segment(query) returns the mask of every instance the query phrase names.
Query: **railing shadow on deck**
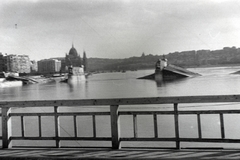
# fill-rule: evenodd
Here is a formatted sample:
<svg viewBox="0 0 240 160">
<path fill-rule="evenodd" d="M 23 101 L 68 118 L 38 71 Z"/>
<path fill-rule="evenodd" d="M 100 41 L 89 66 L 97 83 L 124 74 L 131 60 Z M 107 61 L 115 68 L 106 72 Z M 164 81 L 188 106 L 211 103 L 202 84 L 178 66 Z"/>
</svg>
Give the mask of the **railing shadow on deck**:
<svg viewBox="0 0 240 160">
<path fill-rule="evenodd" d="M 105 99 L 95 99 L 73 100 L 53 100 L 31 101 L 1 101 L 0 106 L 2 111 L 1 115 L 2 119 L 2 135 L 0 138 L 2 141 L 2 148 L 13 148 L 12 141 L 53 141 L 55 142 L 54 146 L 47 146 L 58 148 L 63 147 L 60 142 L 67 141 L 102 141 L 111 142 L 111 149 L 120 149 L 122 142 L 175 142 L 175 149 L 181 149 L 181 142 L 191 142 L 198 143 L 196 142 L 229 143 L 240 143 L 240 138 L 226 138 L 226 132 L 224 118 L 225 115 L 240 114 L 240 110 L 234 109 L 221 110 L 208 108 L 204 110 L 200 109 L 194 110 L 193 106 L 190 111 L 186 109 L 182 110 L 179 110 L 179 105 L 194 104 L 201 104 L 206 105 L 210 103 L 219 103 L 223 104 L 228 103 L 240 103 L 240 95 L 217 95 L 213 96 L 190 96 L 168 97 L 133 98 Z M 220 137 L 212 138 L 205 138 L 202 134 L 202 115 L 218 115 L 219 121 Z M 192 115 L 196 116 L 197 128 L 197 138 L 186 137 L 188 138 L 180 136 L 180 129 L 182 129 L 179 124 L 179 115 Z M 158 118 L 162 115 L 169 115 L 173 116 L 173 123 L 175 136 L 171 137 L 159 137 L 159 131 Z M 153 137 L 143 137 L 138 136 L 138 117 L 141 115 L 147 115 L 152 117 L 152 124 L 148 124 L 153 126 Z M 77 118 L 82 116 L 90 116 L 92 122 L 91 126 L 92 130 L 92 136 L 84 137 L 78 135 L 78 123 Z M 97 135 L 96 118 L 99 116 L 109 116 L 110 122 L 109 128 L 111 135 L 109 136 L 101 136 Z M 70 107 L 79 108 L 87 106 L 92 106 L 96 107 L 103 106 L 109 106 L 109 111 L 93 112 L 59 112 L 59 107 Z M 132 117 L 132 125 L 133 136 L 121 136 L 120 127 L 120 117 L 128 115 Z M 73 127 L 73 136 L 61 136 L 61 129 L 60 118 L 65 116 L 72 117 Z M 48 107 L 53 106 L 53 112 L 39 112 L 17 113 L 12 113 L 11 109 L 15 108 L 30 107 Z M 33 136 L 27 136 L 25 132 L 26 130 L 26 117 L 36 117 L 37 121 L 38 134 Z M 52 117 L 54 126 L 51 131 L 55 136 L 44 136 L 42 129 L 43 125 L 42 121 L 42 117 Z M 12 119 L 17 117 L 19 118 L 20 128 L 19 135 L 13 134 Z M 172 110 L 148 110 L 149 105 L 156 105 L 160 108 L 165 104 L 172 104 Z M 139 105 L 147 105 L 145 110 L 133 109 Z M 119 111 L 120 107 L 128 105 L 129 110 L 123 111 Z M 41 147 L 39 146 L 30 146 L 33 147 Z"/>
<path fill-rule="evenodd" d="M 195 160 L 201 160 L 224 159 L 228 160 L 233 159 L 240 159 L 240 155 L 239 150 L 181 150 L 157 150 L 125 149 L 118 150 L 104 149 L 67 149 L 63 148 L 57 149 L 45 149 L 39 148 L 41 149 L 14 149 L 0 150 L 0 159 L 3 160 L 15 159 L 12 157 L 18 157 L 14 158 L 19 160 L 32 159 L 40 160 L 58 159 L 88 159 L 86 160 L 93 159 L 103 160 L 112 159 L 145 159 L 143 160 L 152 159 L 159 159 L 157 160 L 165 159 L 190 160 L 194 159 Z"/>
</svg>

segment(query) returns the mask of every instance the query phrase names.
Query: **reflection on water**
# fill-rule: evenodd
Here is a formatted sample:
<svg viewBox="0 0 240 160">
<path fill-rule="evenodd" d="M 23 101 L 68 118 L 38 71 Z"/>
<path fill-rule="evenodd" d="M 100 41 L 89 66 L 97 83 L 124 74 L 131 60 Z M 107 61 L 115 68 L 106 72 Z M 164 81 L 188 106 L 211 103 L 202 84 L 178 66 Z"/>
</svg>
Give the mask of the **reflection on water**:
<svg viewBox="0 0 240 160">
<path fill-rule="evenodd" d="M 161 80 L 154 80 L 156 83 L 158 88 L 159 87 L 164 87 L 168 84 L 174 83 L 175 84 L 182 83 L 180 82 L 185 81 L 189 79 L 190 78 L 192 78 L 190 77 L 188 78 L 181 78 L 175 79 Z"/>
</svg>

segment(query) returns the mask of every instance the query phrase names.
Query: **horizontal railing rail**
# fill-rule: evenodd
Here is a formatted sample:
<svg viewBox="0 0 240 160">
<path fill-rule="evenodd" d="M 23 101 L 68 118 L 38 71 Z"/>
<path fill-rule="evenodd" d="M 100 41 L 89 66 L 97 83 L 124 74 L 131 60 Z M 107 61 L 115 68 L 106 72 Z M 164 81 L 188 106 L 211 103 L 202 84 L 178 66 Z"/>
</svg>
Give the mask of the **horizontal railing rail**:
<svg viewBox="0 0 240 160">
<path fill-rule="evenodd" d="M 175 148 L 180 149 L 180 142 L 207 142 L 236 143 L 240 143 L 240 139 L 234 138 L 226 138 L 224 115 L 229 114 L 240 114 L 240 110 L 235 109 L 227 110 L 218 109 L 211 110 L 211 108 L 203 110 L 193 110 L 194 106 L 189 110 L 179 110 L 179 104 L 184 104 L 191 103 L 195 104 L 208 103 L 219 103 L 240 102 L 240 95 L 218 95 L 214 96 L 190 96 L 168 97 L 133 98 L 109 99 L 96 99 L 74 100 L 58 100 L 14 101 L 1 101 L 0 105 L 2 112 L 0 115 L 2 118 L 2 135 L 0 138 L 2 141 L 2 148 L 8 148 L 12 147 L 12 141 L 22 140 L 55 141 L 55 145 L 52 147 L 61 147 L 61 141 L 111 141 L 113 150 L 121 148 L 121 142 L 126 141 L 156 141 L 156 142 L 160 141 L 173 142 L 176 144 Z M 202 123 L 201 116 L 209 114 L 219 115 L 220 137 L 214 138 L 204 138 L 202 134 Z M 179 115 L 195 115 L 197 124 L 197 138 L 190 138 L 181 137 L 180 134 Z M 172 115 L 174 120 L 173 124 L 175 137 L 159 137 L 159 124 L 158 117 L 162 115 Z M 138 132 L 138 116 L 142 115 L 148 115 L 152 116 L 153 133 L 153 137 L 139 137 Z M 91 117 L 92 125 L 91 123 L 92 132 L 92 136 L 84 137 L 78 135 L 78 122 L 77 117 L 86 116 Z M 59 107 L 77 107 L 81 108 L 83 106 L 110 106 L 110 110 L 102 112 L 67 112 L 59 111 Z M 109 129 L 111 132 L 111 136 L 101 136 L 97 135 L 97 123 L 96 116 L 106 116 L 110 117 L 110 124 Z M 120 127 L 120 117 L 126 115 L 132 116 L 132 120 L 133 136 L 129 137 L 125 137 L 121 136 Z M 65 116 L 72 117 L 73 127 L 73 135 L 68 137 L 64 136 L 61 136 L 61 126 L 59 118 Z M 53 112 L 23 113 L 12 113 L 11 108 L 18 108 L 20 107 L 54 107 Z M 172 104 L 172 110 L 160 110 L 162 111 L 150 110 L 146 111 L 136 110 L 132 111 L 136 105 L 147 105 L 145 109 L 150 105 L 156 105 L 156 104 Z M 42 129 L 43 125 L 42 121 L 42 117 L 53 117 L 54 126 L 52 130 L 55 136 L 43 136 Z M 33 136 L 26 136 L 26 117 L 36 117 L 37 123 L 38 134 Z M 13 135 L 12 119 L 19 117 L 20 127 L 20 136 Z M 119 111 L 119 106 L 123 105 L 127 105 L 132 110 L 123 111 Z"/>
<path fill-rule="evenodd" d="M 130 105 L 151 104 L 164 104 L 185 103 L 212 103 L 233 102 L 240 102 L 240 95 L 212 95 L 210 96 L 188 96 L 166 97 L 153 97 L 145 98 L 147 97 L 137 98 L 126 98 L 104 99 L 90 99 L 78 100 L 74 99 L 70 100 L 45 100 L 23 101 L 0 101 L 0 105 L 2 108 L 5 107 L 31 107 L 36 106 L 40 107 L 57 106 L 91 106 L 112 105 Z"/>
</svg>

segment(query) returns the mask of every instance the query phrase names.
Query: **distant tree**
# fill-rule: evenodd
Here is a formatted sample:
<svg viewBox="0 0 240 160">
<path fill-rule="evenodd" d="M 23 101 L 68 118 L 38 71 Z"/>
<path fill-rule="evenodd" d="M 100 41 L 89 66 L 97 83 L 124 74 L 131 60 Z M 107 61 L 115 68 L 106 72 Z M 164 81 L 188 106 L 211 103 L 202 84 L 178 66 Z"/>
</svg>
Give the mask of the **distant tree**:
<svg viewBox="0 0 240 160">
<path fill-rule="evenodd" d="M 145 53 L 143 52 L 141 57 L 145 57 Z"/>
</svg>

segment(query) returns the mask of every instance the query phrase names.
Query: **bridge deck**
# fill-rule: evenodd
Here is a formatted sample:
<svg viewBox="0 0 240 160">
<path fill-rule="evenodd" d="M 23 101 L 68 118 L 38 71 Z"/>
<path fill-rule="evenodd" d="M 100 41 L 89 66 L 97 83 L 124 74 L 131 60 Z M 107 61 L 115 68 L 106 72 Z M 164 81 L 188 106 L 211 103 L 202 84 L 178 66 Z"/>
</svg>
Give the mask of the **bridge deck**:
<svg viewBox="0 0 240 160">
<path fill-rule="evenodd" d="M 69 149 L 64 149 L 8 149 L 0 150 L 0 160 L 16 160 L 35 159 L 39 160 L 60 159 L 70 159 L 68 160 L 75 159 L 104 159 L 102 160 L 109 159 L 149 159 L 158 159 L 160 160 L 165 159 L 170 160 L 168 159 L 192 160 L 192 159 L 196 160 L 221 159 L 240 159 L 240 150 L 230 150 L 210 149 L 204 150 L 194 149 L 172 150 L 167 150 L 169 149 L 163 150 L 164 149 L 159 150 L 153 149 L 152 150 L 148 149 L 122 149 L 118 150 L 106 149 L 76 149 L 77 148 L 72 149 L 68 148 Z"/>
</svg>

